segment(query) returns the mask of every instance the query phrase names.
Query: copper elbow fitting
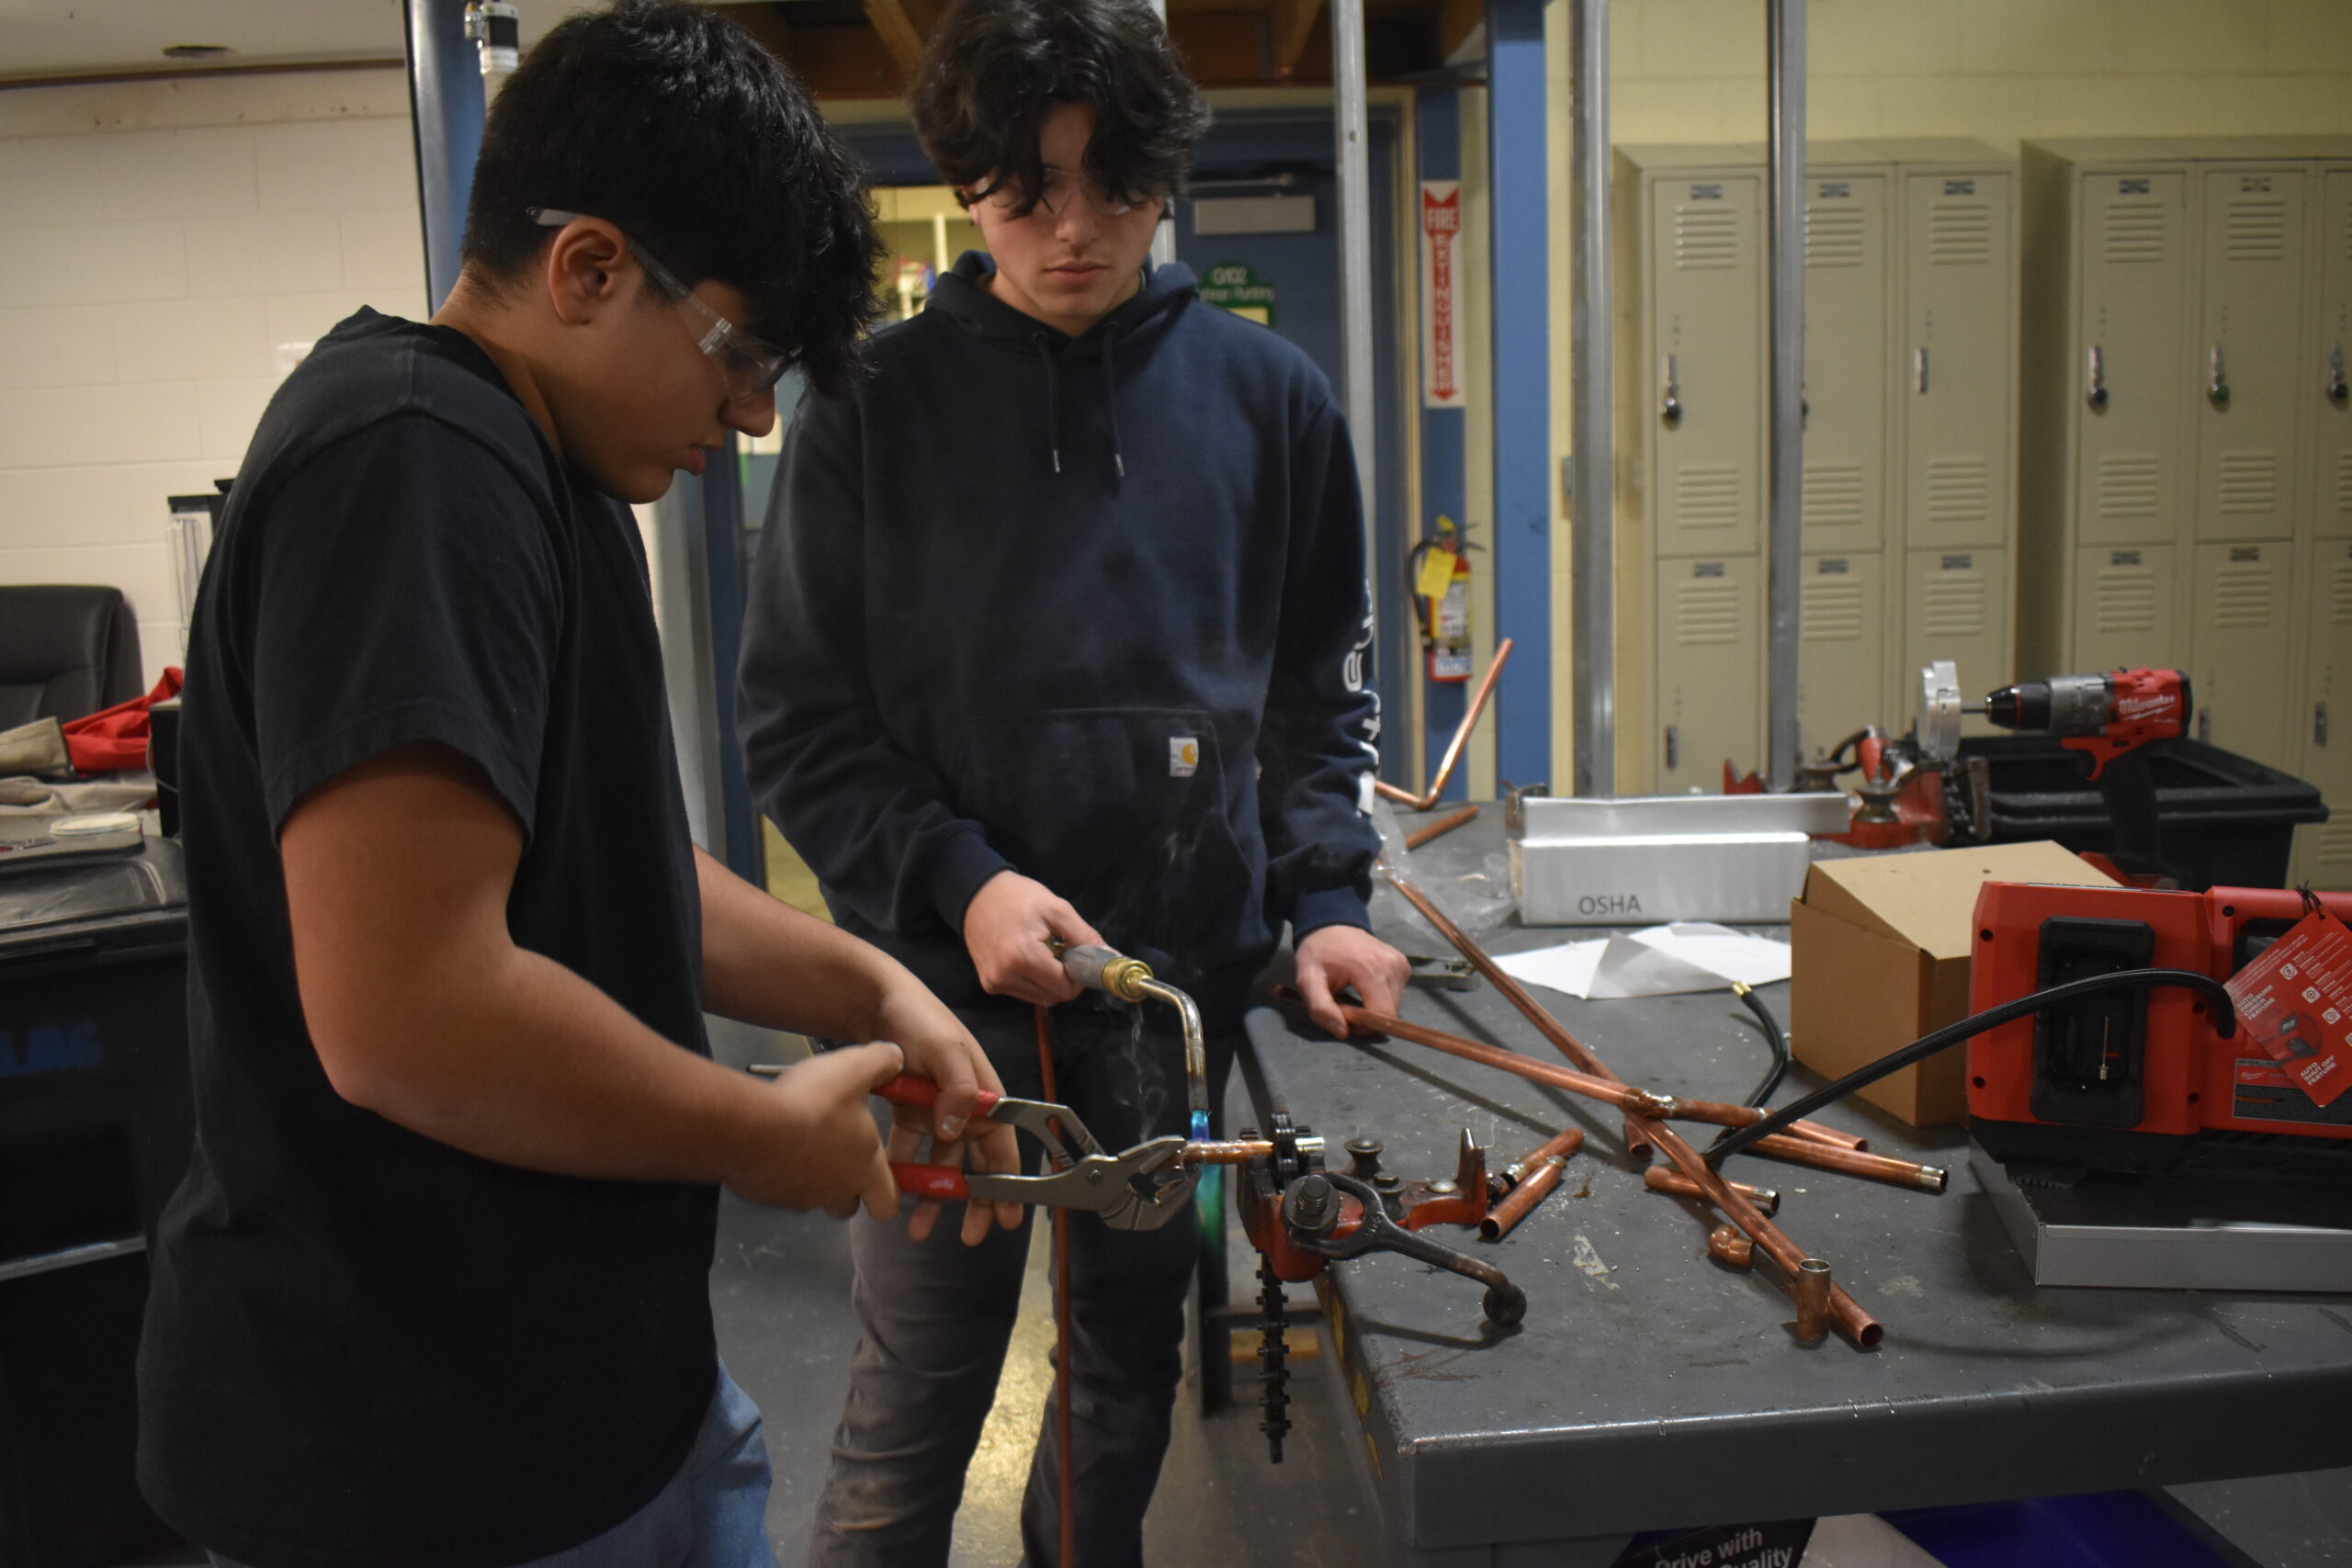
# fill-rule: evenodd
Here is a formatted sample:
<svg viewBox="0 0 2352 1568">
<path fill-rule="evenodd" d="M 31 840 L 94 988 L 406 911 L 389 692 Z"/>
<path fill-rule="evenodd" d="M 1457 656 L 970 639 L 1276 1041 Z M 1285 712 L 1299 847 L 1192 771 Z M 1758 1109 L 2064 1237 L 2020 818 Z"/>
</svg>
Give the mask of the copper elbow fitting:
<svg viewBox="0 0 2352 1568">
<path fill-rule="evenodd" d="M 1727 1224 L 1716 1227 L 1708 1237 L 1707 1247 L 1711 1256 L 1728 1266 L 1739 1269 L 1750 1269 L 1753 1262 L 1753 1243 L 1734 1226 Z"/>
</svg>

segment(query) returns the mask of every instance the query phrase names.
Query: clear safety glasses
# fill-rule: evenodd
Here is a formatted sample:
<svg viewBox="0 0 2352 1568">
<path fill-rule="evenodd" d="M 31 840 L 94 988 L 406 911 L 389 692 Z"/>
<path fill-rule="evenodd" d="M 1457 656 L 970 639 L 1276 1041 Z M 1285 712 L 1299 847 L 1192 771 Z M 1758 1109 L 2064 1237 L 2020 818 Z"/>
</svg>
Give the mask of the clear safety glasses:
<svg viewBox="0 0 2352 1568">
<path fill-rule="evenodd" d="M 694 294 L 689 288 L 635 241 L 624 236 L 633 255 L 650 280 L 703 327 L 697 340 L 698 349 L 721 367 L 730 401 L 754 398 L 771 390 L 792 366 L 792 356 L 733 324 Z M 560 228 L 584 215 L 555 209 L 531 208 L 526 212 L 539 227 Z"/>
</svg>

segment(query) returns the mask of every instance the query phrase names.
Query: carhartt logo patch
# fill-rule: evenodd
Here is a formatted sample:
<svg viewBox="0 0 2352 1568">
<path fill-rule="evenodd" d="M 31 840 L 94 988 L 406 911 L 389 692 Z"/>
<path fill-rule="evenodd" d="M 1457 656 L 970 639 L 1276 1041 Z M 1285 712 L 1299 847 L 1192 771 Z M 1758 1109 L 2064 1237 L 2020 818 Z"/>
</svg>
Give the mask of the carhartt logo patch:
<svg viewBox="0 0 2352 1568">
<path fill-rule="evenodd" d="M 1171 777 L 1192 777 L 1196 773 L 1199 760 L 1199 746 L 1196 737 L 1174 737 L 1170 739 L 1170 752 L 1169 770 Z"/>
</svg>

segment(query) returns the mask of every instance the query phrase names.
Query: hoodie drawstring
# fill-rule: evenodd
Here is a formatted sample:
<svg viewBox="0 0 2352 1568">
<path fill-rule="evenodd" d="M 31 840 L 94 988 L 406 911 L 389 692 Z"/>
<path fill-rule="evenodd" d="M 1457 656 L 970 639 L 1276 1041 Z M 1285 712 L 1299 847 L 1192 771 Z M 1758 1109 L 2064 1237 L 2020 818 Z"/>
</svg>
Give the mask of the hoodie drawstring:
<svg viewBox="0 0 2352 1568">
<path fill-rule="evenodd" d="M 1123 448 L 1118 423 L 1114 357 L 1114 349 L 1117 334 L 1115 327 L 1104 331 L 1102 336 L 1102 359 L 1103 377 L 1103 400 L 1108 418 L 1115 474 L 1120 479 L 1125 478 Z"/>
<path fill-rule="evenodd" d="M 1058 402 L 1057 368 L 1047 336 L 1044 332 L 1031 333 L 1031 341 L 1037 350 L 1044 367 L 1046 390 L 1046 395 L 1049 447 L 1053 472 L 1058 475 L 1062 468 L 1058 445 Z"/>
</svg>

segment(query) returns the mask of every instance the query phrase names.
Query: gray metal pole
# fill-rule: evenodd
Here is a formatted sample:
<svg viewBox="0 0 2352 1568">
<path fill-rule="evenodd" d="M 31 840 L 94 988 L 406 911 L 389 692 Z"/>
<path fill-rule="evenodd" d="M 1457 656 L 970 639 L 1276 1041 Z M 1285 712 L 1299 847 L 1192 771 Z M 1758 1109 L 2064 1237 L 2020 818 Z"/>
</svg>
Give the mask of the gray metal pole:
<svg viewBox="0 0 2352 1568">
<path fill-rule="evenodd" d="M 471 177 L 482 135 L 485 109 L 479 51 L 466 34 L 466 0 L 404 0 L 407 61 L 430 310 L 437 310 L 456 283 Z"/>
<path fill-rule="evenodd" d="M 1150 260 L 1154 268 L 1176 261 L 1175 225 L 1171 201 L 1171 209 L 1155 230 L 1150 251 Z M 1167 0 L 1150 0 L 1151 7 L 1165 29 L 1167 17 Z"/>
<path fill-rule="evenodd" d="M 1609 0 L 1574 0 L 1571 9 L 1572 117 L 1570 247 L 1574 261 L 1570 405 L 1573 457 L 1569 487 L 1574 615 L 1574 778 L 1577 796 L 1613 797 L 1615 784 L 1613 492 L 1613 318 L 1610 231 Z"/>
<path fill-rule="evenodd" d="M 1363 0 L 1330 0 L 1342 348 L 1342 400 L 1351 433 L 1363 500 L 1363 517 L 1368 575 L 1376 580 L 1377 522 L 1376 409 L 1374 350 L 1366 60 Z M 1381 675 L 1394 695 L 1411 667 L 1412 645 L 1408 638 L 1390 637 L 1383 649 Z"/>
<path fill-rule="evenodd" d="M 1798 712 L 1801 598 L 1804 286 L 1804 243 L 1806 52 L 1804 0 L 1767 0 L 1770 134 L 1770 484 L 1768 549 L 1767 747 L 1769 784 L 1777 791 L 1792 788 L 1801 758 Z"/>
</svg>

